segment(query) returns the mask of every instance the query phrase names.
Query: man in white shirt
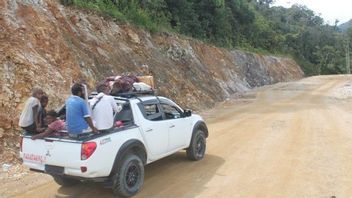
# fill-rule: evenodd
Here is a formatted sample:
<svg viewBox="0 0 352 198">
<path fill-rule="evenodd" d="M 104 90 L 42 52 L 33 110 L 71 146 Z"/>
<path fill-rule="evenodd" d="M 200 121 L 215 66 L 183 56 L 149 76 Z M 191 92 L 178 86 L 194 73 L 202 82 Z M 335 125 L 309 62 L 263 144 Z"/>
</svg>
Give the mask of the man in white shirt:
<svg viewBox="0 0 352 198">
<path fill-rule="evenodd" d="M 32 92 L 32 96 L 26 101 L 24 108 L 20 116 L 19 122 L 19 126 L 26 131 L 32 133 L 36 133 L 40 132 L 39 125 L 38 113 L 41 106 L 40 105 L 40 100 L 39 100 L 43 95 L 44 93 L 42 89 L 38 88 L 33 88 Z"/>
<path fill-rule="evenodd" d="M 104 84 L 98 84 L 97 89 L 98 95 L 89 100 L 89 102 L 92 112 L 92 118 L 95 123 L 95 127 L 100 131 L 105 130 L 107 130 L 113 127 L 114 121 L 114 115 L 120 111 L 121 111 L 122 107 L 117 105 L 113 97 L 109 95 L 108 95 L 110 91 L 108 86 Z"/>
</svg>

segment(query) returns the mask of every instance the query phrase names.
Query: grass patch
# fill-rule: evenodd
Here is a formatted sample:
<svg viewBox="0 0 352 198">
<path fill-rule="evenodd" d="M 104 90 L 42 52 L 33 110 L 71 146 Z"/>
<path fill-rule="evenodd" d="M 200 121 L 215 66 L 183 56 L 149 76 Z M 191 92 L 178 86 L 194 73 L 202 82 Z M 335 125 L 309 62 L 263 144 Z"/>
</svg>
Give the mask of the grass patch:
<svg viewBox="0 0 352 198">
<path fill-rule="evenodd" d="M 126 20 L 125 16 L 120 12 L 112 2 L 96 1 L 77 0 L 73 0 L 72 3 L 72 5 L 76 5 L 78 7 L 99 12 L 117 19 Z"/>
<path fill-rule="evenodd" d="M 74 6 L 85 9 L 95 11 L 104 15 L 106 15 L 124 22 L 128 22 L 139 27 L 141 27 L 153 33 L 168 30 L 168 28 L 154 22 L 153 22 L 152 18 L 148 15 L 147 11 L 140 8 L 132 3 L 126 7 L 122 9 L 115 4 L 111 1 L 107 0 L 61 0 L 61 3 L 66 6 Z"/>
</svg>

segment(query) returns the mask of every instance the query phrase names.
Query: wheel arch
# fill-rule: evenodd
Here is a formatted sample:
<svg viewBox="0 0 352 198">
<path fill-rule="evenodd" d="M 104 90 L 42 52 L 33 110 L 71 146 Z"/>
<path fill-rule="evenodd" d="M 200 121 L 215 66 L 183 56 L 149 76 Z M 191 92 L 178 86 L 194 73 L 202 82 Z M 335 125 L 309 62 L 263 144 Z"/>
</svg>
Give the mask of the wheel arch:
<svg viewBox="0 0 352 198">
<path fill-rule="evenodd" d="M 192 134 L 192 138 L 193 138 L 193 134 L 197 131 L 195 130 L 198 130 L 198 128 L 204 131 L 204 132 L 206 136 L 207 139 L 209 135 L 208 129 L 204 121 L 197 121 L 193 128 Z"/>
<path fill-rule="evenodd" d="M 143 163 L 143 165 L 145 165 L 147 160 L 147 153 L 143 143 L 139 140 L 135 139 L 130 139 L 132 140 L 129 140 L 122 145 L 116 155 L 115 158 L 112 168 L 110 172 L 110 176 L 112 176 L 119 167 L 124 156 L 129 153 L 132 153 L 140 157 Z"/>
<path fill-rule="evenodd" d="M 197 121 L 195 125 L 193 127 L 191 137 L 189 140 L 188 146 L 189 145 L 190 145 L 193 139 L 194 135 L 199 128 L 204 131 L 206 138 L 208 138 L 209 134 L 208 129 L 204 121 L 202 120 L 198 120 L 200 121 Z"/>
</svg>

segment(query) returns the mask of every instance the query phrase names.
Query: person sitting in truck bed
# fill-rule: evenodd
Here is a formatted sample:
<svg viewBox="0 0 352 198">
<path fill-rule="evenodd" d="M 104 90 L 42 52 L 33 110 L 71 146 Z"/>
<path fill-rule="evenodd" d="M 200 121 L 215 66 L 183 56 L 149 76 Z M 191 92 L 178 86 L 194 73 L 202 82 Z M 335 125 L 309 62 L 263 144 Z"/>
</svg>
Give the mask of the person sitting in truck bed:
<svg viewBox="0 0 352 198">
<path fill-rule="evenodd" d="M 41 88 L 35 87 L 32 91 L 32 96 L 26 101 L 25 106 L 22 112 L 21 113 L 19 121 L 19 126 L 27 132 L 32 133 L 37 133 L 41 132 L 40 126 L 39 125 L 40 123 L 38 118 L 38 114 L 40 107 L 41 109 L 40 101 L 39 99 L 43 96 L 44 92 Z"/>
<path fill-rule="evenodd" d="M 122 107 L 117 105 L 113 97 L 109 95 L 110 91 L 109 87 L 105 84 L 99 84 L 96 89 L 98 93 L 99 94 L 95 96 L 91 99 L 89 101 L 90 106 L 92 110 L 92 118 L 95 123 L 94 123 L 96 128 L 100 131 L 104 131 L 109 129 L 113 127 L 114 121 L 114 114 L 115 114 L 121 111 Z"/>
<path fill-rule="evenodd" d="M 31 139 L 34 140 L 40 138 L 46 137 L 54 133 L 55 132 L 62 131 L 60 130 L 65 130 L 65 123 L 64 121 L 57 118 L 58 116 L 57 112 L 53 110 L 51 110 L 46 113 L 46 119 L 45 117 L 47 124 L 48 122 L 48 128 L 43 132 L 39 134 L 32 136 Z"/>
<path fill-rule="evenodd" d="M 78 83 L 76 83 L 71 87 L 71 91 L 72 95 L 67 99 L 65 104 L 66 106 L 66 119 L 67 129 L 70 137 L 76 138 L 80 134 L 84 132 L 86 130 L 90 128 L 94 133 L 98 133 L 99 132 L 95 126 L 94 126 L 90 115 L 86 103 L 83 98 L 84 98 L 85 93 L 83 85 Z"/>
<path fill-rule="evenodd" d="M 39 110 L 38 114 L 39 126 L 40 124 L 39 128 L 47 128 L 48 124 L 45 119 L 46 119 L 46 112 L 47 114 L 46 108 L 48 104 L 49 99 L 47 95 L 44 92 L 44 94 L 40 99 L 41 108 Z"/>
</svg>

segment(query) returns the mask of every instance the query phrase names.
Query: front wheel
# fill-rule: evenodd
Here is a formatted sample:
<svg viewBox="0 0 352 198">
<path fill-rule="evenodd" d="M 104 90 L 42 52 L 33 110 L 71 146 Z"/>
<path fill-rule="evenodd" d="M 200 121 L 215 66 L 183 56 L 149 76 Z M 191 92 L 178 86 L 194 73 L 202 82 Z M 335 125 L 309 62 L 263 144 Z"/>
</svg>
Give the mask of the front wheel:
<svg viewBox="0 0 352 198">
<path fill-rule="evenodd" d="M 136 155 L 132 154 L 127 154 L 123 159 L 121 165 L 113 176 L 113 185 L 112 189 L 115 195 L 116 194 L 125 197 L 130 197 L 134 195 L 139 191 L 143 184 L 144 180 L 144 168 L 142 160 Z"/>
<path fill-rule="evenodd" d="M 202 129 L 197 129 L 197 131 L 193 134 L 189 148 L 186 149 L 187 156 L 190 160 L 197 161 L 203 159 L 205 154 L 206 146 L 206 137 L 204 131 L 200 130 Z"/>
</svg>

